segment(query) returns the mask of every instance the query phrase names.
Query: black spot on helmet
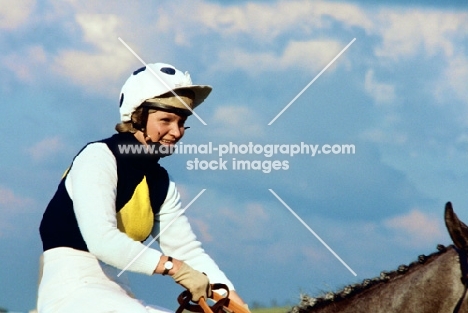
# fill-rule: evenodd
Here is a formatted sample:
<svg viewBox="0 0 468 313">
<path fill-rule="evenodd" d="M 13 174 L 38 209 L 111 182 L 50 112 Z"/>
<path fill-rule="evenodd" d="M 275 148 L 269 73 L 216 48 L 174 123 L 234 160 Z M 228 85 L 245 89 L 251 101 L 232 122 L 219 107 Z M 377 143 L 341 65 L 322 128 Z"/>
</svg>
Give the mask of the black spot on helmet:
<svg viewBox="0 0 468 313">
<path fill-rule="evenodd" d="M 160 69 L 160 71 L 166 74 L 171 75 L 175 75 L 176 72 L 174 68 L 164 67 Z"/>
<path fill-rule="evenodd" d="M 133 72 L 133 75 L 136 75 L 141 72 L 146 70 L 146 66 L 145 66 L 143 67 L 142 67 L 138 69 Z"/>
<path fill-rule="evenodd" d="M 124 93 L 122 93 L 120 99 L 119 107 L 121 107 L 124 99 Z"/>
</svg>

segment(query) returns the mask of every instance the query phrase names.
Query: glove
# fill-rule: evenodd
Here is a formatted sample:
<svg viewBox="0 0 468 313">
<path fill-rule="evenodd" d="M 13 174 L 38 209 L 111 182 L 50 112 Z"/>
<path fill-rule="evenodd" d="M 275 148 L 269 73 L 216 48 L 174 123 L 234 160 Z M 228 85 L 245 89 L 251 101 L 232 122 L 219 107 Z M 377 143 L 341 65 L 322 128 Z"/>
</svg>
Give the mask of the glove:
<svg viewBox="0 0 468 313">
<path fill-rule="evenodd" d="M 202 296 L 206 299 L 212 296 L 212 292 L 210 283 L 208 278 L 205 274 L 198 271 L 194 269 L 185 263 L 184 262 L 179 269 L 172 277 L 176 282 L 185 288 L 191 293 L 192 297 L 192 301 L 198 302 Z"/>
</svg>

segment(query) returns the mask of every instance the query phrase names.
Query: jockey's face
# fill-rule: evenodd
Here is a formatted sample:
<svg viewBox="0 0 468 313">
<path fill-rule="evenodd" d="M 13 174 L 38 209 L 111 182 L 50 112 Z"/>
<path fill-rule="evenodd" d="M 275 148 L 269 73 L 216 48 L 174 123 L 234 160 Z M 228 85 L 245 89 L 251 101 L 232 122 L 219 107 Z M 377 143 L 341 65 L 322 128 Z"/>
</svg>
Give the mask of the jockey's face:
<svg viewBox="0 0 468 313">
<path fill-rule="evenodd" d="M 185 130 L 184 126 L 187 118 L 186 116 L 181 116 L 176 114 L 163 111 L 156 111 L 148 115 L 146 133 L 149 138 L 153 142 L 158 142 L 164 145 L 174 145 L 183 137 Z"/>
</svg>

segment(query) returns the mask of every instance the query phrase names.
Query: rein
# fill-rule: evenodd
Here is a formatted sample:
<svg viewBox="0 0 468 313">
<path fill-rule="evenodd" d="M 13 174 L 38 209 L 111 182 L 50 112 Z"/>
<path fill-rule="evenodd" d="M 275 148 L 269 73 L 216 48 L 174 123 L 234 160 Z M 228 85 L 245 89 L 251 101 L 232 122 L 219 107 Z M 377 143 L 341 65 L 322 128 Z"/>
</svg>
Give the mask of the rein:
<svg viewBox="0 0 468 313">
<path fill-rule="evenodd" d="M 186 290 L 179 295 L 178 299 L 179 307 L 175 313 L 182 313 L 186 310 L 191 312 L 202 313 L 250 313 L 246 308 L 236 302 L 232 301 L 228 298 L 229 294 L 229 290 L 227 286 L 223 284 L 211 284 L 212 290 L 216 290 L 222 289 L 225 291 L 223 296 L 213 291 L 212 296 L 209 298 L 216 301 L 212 306 L 209 306 L 205 299 L 201 298 L 199 302 L 194 304 L 191 300 L 191 296 L 190 291 Z"/>
<path fill-rule="evenodd" d="M 459 259 L 461 271 L 461 281 L 464 286 L 464 291 L 453 311 L 453 313 L 459 313 L 460 311 L 461 306 L 464 300 L 467 293 L 468 287 L 468 254 L 466 250 L 462 249 L 455 248 L 459 256 Z"/>
</svg>

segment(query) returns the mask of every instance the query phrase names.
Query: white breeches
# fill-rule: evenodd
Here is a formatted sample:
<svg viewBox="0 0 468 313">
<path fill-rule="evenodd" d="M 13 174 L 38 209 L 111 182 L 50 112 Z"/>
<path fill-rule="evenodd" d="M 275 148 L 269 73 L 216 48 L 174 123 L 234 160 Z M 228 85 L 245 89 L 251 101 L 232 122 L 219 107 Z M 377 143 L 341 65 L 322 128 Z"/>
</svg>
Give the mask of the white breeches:
<svg viewBox="0 0 468 313">
<path fill-rule="evenodd" d="M 139 300 L 133 298 L 124 274 L 117 278 L 118 270 L 99 261 L 90 253 L 69 248 L 55 248 L 45 252 L 43 274 L 39 287 L 38 296 L 38 313 L 146 313 L 167 313 L 172 311 L 166 309 L 146 306 Z"/>
</svg>

